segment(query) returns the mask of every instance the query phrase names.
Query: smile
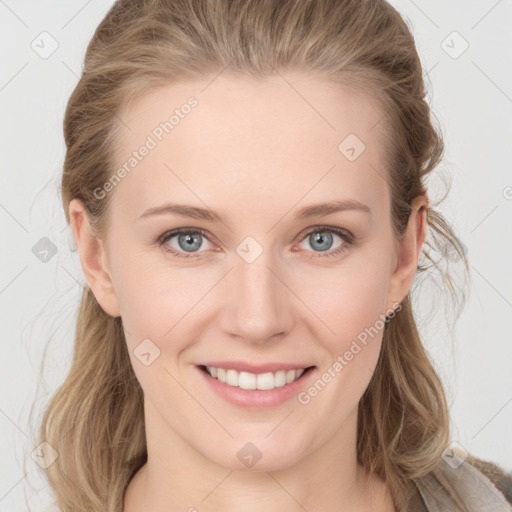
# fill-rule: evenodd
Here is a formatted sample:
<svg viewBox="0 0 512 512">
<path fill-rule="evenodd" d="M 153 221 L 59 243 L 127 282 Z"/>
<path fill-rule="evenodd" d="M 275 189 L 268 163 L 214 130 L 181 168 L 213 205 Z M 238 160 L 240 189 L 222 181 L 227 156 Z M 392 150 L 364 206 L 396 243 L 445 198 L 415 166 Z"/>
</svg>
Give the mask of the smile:
<svg viewBox="0 0 512 512">
<path fill-rule="evenodd" d="M 303 368 L 287 370 L 281 370 L 274 372 L 269 372 L 257 374 L 244 371 L 238 371 L 234 369 L 227 369 L 208 366 L 203 366 L 204 370 L 212 377 L 223 383 L 233 387 L 237 387 L 248 390 L 270 390 L 290 384 L 300 377 L 308 368 Z"/>
<path fill-rule="evenodd" d="M 254 411 L 260 411 L 279 406 L 290 400 L 294 399 L 303 388 L 308 386 L 316 376 L 318 372 L 316 366 L 307 366 L 303 363 L 290 364 L 273 362 L 261 363 L 242 361 L 206 361 L 196 366 L 198 373 L 206 387 L 218 397 L 237 407 L 242 407 Z"/>
</svg>

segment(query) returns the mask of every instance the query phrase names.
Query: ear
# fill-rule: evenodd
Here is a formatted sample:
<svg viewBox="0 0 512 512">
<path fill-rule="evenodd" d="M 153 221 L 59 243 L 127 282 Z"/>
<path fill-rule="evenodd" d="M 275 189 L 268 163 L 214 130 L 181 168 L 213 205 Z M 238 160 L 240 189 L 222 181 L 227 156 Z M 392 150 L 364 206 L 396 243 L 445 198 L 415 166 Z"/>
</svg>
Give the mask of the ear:
<svg viewBox="0 0 512 512">
<path fill-rule="evenodd" d="M 412 203 L 412 208 L 406 229 L 402 237 L 397 244 L 397 264 L 390 278 L 390 283 L 388 293 L 388 310 L 393 309 L 395 305 L 404 299 L 408 292 L 415 276 L 423 244 L 427 234 L 427 211 L 429 204 L 427 196 L 417 196 Z"/>
<path fill-rule="evenodd" d="M 90 287 L 98 302 L 104 311 L 111 316 L 116 317 L 120 316 L 120 311 L 108 265 L 107 254 L 105 250 L 103 241 L 92 234 L 88 214 L 82 202 L 77 199 L 72 199 L 69 205 L 69 212 L 70 222 L 78 250 L 82 269 Z"/>
</svg>

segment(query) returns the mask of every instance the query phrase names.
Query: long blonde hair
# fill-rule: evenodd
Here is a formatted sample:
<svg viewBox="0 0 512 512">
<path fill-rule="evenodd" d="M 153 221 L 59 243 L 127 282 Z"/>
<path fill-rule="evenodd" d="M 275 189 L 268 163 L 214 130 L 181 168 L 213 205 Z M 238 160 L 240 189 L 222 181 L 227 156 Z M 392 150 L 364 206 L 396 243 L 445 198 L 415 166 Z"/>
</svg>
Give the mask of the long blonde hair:
<svg viewBox="0 0 512 512">
<path fill-rule="evenodd" d="M 443 141 L 431 118 L 421 64 L 409 28 L 397 11 L 383 0 L 118 0 L 98 26 L 86 52 L 82 75 L 69 100 L 64 118 L 64 135 L 67 149 L 62 179 L 62 202 L 69 223 L 68 202 L 77 197 L 86 207 L 95 233 L 102 237 L 109 208 L 109 194 L 101 200 L 93 193 L 115 173 L 113 154 L 123 129 L 118 114 L 139 96 L 155 86 L 224 70 L 247 77 L 261 77 L 288 69 L 316 73 L 374 96 L 386 110 L 384 115 L 387 179 L 392 199 L 391 216 L 395 237 L 403 235 L 414 198 L 427 193 L 425 179 L 442 159 Z M 46 474 L 62 512 L 96 511 L 121 512 L 124 492 L 132 476 L 147 460 L 143 407 L 143 394 L 130 362 L 120 318 L 113 318 L 103 311 L 89 288 L 84 289 L 78 314 L 73 359 L 68 375 L 47 406 L 39 432 L 40 442 L 47 441 L 60 455 L 46 470 Z M 385 327 L 381 352 L 375 372 L 359 404 L 357 451 L 359 464 L 386 480 L 398 509 L 405 508 L 422 477 L 433 473 L 460 505 L 455 491 L 438 470 L 441 454 L 449 442 L 449 414 L 443 386 L 423 346 L 415 321 L 409 292 L 396 315 Z M 461 243 L 441 214 L 430 205 L 427 214 L 429 233 L 417 274 L 438 269 L 454 301 L 462 300 L 449 273 L 442 268 L 452 254 L 469 269 Z"/>
</svg>

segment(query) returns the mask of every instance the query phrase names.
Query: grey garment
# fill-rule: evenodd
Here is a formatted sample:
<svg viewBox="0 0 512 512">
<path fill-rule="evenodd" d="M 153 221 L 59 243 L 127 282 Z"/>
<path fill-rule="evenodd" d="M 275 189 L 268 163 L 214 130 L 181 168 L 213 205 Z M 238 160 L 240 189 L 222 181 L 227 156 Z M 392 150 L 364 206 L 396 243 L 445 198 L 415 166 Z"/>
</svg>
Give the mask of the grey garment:
<svg viewBox="0 0 512 512">
<path fill-rule="evenodd" d="M 506 473 L 494 464 L 478 459 L 482 472 L 472 464 L 457 456 L 448 462 L 444 460 L 440 463 L 439 468 L 447 479 L 453 485 L 464 504 L 463 512 L 512 512 L 512 475 Z M 433 475 L 426 475 L 417 484 L 419 494 L 416 502 L 417 506 L 412 507 L 410 512 L 445 512 L 460 511 L 446 491 Z M 485 473 L 493 478 L 492 482 Z"/>
</svg>

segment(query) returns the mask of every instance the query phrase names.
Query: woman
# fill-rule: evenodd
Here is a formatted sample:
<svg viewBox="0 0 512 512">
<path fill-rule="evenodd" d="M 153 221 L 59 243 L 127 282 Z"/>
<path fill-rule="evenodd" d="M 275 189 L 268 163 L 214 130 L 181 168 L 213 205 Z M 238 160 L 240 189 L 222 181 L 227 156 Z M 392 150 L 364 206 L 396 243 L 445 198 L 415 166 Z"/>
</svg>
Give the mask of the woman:
<svg viewBox="0 0 512 512">
<path fill-rule="evenodd" d="M 415 324 L 410 291 L 422 254 L 437 267 L 429 244 L 443 254 L 448 246 L 468 265 L 456 235 L 430 203 L 424 180 L 442 159 L 443 143 L 431 122 L 419 60 L 411 33 L 398 13 L 384 1 L 328 0 L 120 0 L 109 10 L 88 47 L 82 76 L 68 103 L 64 126 L 67 149 L 62 182 L 63 205 L 74 234 L 87 284 L 79 309 L 74 357 L 70 373 L 47 409 L 40 435 L 60 455 L 46 470 L 61 511 L 265 510 L 438 511 L 512 510 L 511 478 L 497 466 L 474 457 L 450 442 L 449 415 L 442 385 L 424 349 Z M 425 244 L 429 227 L 434 240 Z"/>
</svg>

